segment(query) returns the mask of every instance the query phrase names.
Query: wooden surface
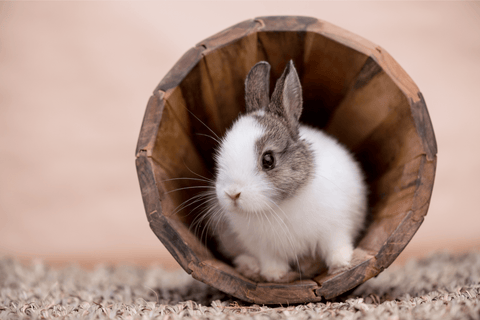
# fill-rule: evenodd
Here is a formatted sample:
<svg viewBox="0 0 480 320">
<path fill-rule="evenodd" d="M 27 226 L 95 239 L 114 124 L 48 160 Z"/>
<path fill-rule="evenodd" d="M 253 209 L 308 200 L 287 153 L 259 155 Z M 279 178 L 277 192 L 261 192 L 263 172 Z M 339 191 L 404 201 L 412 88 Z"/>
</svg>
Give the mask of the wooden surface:
<svg viewBox="0 0 480 320">
<path fill-rule="evenodd" d="M 185 54 L 159 84 L 148 104 L 137 147 L 137 168 L 148 220 L 153 231 L 184 269 L 195 278 L 246 301 L 265 304 L 306 302 L 332 298 L 353 288 L 376 275 L 391 264 L 408 243 L 420 226 L 428 209 L 435 174 L 437 149 L 433 130 L 423 97 L 414 83 L 398 64 L 382 48 L 349 32 L 317 19 L 302 17 L 260 17 L 240 23 L 201 42 Z M 370 223 L 355 250 L 352 269 L 335 275 L 320 274 L 313 279 L 286 284 L 256 283 L 241 276 L 230 266 L 214 257 L 214 249 L 209 243 L 201 241 L 189 228 L 196 213 L 185 210 L 173 214 L 177 206 L 197 193 L 195 188 L 172 192 L 176 188 L 195 187 L 202 185 L 184 180 L 180 183 L 167 183 L 166 180 L 182 177 L 195 177 L 195 173 L 211 179 L 214 168 L 212 154 L 217 142 L 207 135 L 222 135 L 240 111 L 244 111 L 243 84 L 248 71 L 257 61 L 266 60 L 272 65 L 272 78 L 277 78 L 288 59 L 294 59 L 303 85 L 305 101 L 302 121 L 321 128 L 334 135 L 354 152 L 364 168 L 370 188 Z"/>
</svg>

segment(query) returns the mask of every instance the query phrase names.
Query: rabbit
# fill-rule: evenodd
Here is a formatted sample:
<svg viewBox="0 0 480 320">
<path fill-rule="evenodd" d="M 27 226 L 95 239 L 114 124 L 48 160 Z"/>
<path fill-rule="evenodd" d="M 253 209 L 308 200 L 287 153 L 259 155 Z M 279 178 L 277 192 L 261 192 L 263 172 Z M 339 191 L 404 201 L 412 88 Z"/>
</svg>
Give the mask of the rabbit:
<svg viewBox="0 0 480 320">
<path fill-rule="evenodd" d="M 320 257 L 328 269 L 329 275 L 350 268 L 355 239 L 363 227 L 367 208 L 367 188 L 361 168 L 349 151 L 332 137 L 317 129 L 299 123 L 303 105 L 301 83 L 291 59 L 277 82 L 270 101 L 269 92 L 270 64 L 264 61 L 258 62 L 249 72 L 245 81 L 246 114 L 239 116 L 225 134 L 214 156 L 216 164 L 215 181 L 216 208 L 210 210 L 218 220 L 216 234 L 220 252 L 232 261 L 238 271 L 249 278 L 271 282 L 284 282 L 292 267 L 299 264 L 299 257 Z"/>
</svg>

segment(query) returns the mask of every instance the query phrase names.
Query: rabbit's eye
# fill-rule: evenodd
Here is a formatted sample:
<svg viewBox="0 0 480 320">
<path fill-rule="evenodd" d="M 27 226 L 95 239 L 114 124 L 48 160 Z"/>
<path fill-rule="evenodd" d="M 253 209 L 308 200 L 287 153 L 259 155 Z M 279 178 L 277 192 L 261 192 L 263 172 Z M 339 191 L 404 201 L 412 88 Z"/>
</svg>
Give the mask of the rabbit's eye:
<svg viewBox="0 0 480 320">
<path fill-rule="evenodd" d="M 262 166 L 264 170 L 270 170 L 274 168 L 275 166 L 275 159 L 272 152 L 270 151 L 268 151 L 264 153 L 262 157 Z"/>
</svg>

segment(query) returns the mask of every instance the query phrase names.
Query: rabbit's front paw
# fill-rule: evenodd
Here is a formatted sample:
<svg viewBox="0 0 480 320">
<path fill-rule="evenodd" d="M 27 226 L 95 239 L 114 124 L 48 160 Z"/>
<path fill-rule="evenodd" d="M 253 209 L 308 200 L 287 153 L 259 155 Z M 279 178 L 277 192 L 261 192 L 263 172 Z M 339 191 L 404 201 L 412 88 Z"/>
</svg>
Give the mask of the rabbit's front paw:
<svg viewBox="0 0 480 320">
<path fill-rule="evenodd" d="M 246 277 L 252 280 L 257 281 L 261 280 L 260 273 L 260 265 L 257 259 L 252 256 L 244 254 L 241 254 L 235 258 L 233 262 L 236 267 L 237 271 Z"/>
<path fill-rule="evenodd" d="M 327 258 L 328 270 L 328 274 L 333 274 L 341 272 L 347 270 L 351 265 L 351 261 L 353 252 L 353 248 L 350 246 L 344 246 L 331 253 L 330 257 Z"/>
<path fill-rule="evenodd" d="M 286 263 L 269 263 L 268 265 L 264 266 L 263 265 L 260 273 L 263 278 L 269 282 L 286 282 L 289 280 L 285 279 L 284 279 L 287 274 L 289 271 L 289 265 Z"/>
</svg>

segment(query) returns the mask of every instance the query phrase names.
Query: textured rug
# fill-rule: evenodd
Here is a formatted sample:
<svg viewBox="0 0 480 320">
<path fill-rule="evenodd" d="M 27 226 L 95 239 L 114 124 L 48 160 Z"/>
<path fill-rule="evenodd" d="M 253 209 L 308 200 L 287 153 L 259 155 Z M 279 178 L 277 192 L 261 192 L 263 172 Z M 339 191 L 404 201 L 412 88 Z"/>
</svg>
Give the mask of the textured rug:
<svg viewBox="0 0 480 320">
<path fill-rule="evenodd" d="M 246 304 L 194 280 L 182 270 L 168 271 L 158 267 L 142 268 L 123 266 L 117 267 L 101 266 L 89 271 L 73 266 L 61 269 L 53 269 L 40 262 L 24 265 L 13 259 L 0 258 L 0 319 L 146 319 L 257 319 L 395 319 L 480 319 L 480 251 L 459 255 L 437 253 L 420 260 L 412 260 L 403 266 L 391 267 L 375 278 L 368 281 L 348 295 L 332 301 L 286 306 L 263 306 Z"/>
</svg>

